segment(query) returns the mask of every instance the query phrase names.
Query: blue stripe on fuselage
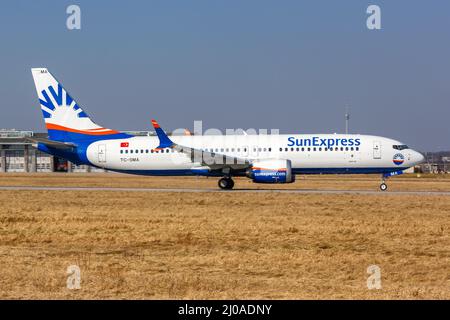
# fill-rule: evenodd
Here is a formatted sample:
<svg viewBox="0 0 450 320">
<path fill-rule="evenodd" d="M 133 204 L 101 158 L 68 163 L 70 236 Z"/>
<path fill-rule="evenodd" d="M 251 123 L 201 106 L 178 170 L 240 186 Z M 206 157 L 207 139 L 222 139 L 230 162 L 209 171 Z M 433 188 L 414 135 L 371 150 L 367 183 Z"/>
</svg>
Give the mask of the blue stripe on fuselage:
<svg viewBox="0 0 450 320">
<path fill-rule="evenodd" d="M 381 174 L 393 172 L 401 170 L 406 170 L 406 168 L 391 167 L 393 168 L 292 168 L 294 174 Z M 123 173 L 139 175 L 156 176 L 189 176 L 198 175 L 190 169 L 179 169 L 157 170 L 108 170 Z M 211 172 L 208 176 L 222 176 L 222 173 L 217 173 Z M 237 176 L 244 176 L 246 173 L 241 173 Z"/>
</svg>

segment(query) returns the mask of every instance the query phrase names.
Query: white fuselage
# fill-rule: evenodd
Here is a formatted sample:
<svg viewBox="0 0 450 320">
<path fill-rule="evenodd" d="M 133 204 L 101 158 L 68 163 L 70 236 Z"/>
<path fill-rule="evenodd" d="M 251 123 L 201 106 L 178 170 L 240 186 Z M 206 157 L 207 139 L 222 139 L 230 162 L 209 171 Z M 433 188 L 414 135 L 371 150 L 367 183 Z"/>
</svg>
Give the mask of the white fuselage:
<svg viewBox="0 0 450 320">
<path fill-rule="evenodd" d="M 255 135 L 195 136 L 172 136 L 171 139 L 177 144 L 229 156 L 253 161 L 267 159 L 282 159 L 291 160 L 293 173 L 383 173 L 403 170 L 423 161 L 423 156 L 418 152 L 408 148 L 397 141 L 377 136 L 360 135 L 318 134 L 316 135 Z M 86 154 L 90 164 L 110 170 L 153 175 L 180 175 L 195 174 L 195 169 L 202 166 L 201 162 L 192 161 L 189 155 L 170 149 L 164 149 L 158 152 L 151 151 L 159 145 L 158 137 L 135 137 L 123 139 L 105 140 L 94 142 L 88 146 Z"/>
</svg>

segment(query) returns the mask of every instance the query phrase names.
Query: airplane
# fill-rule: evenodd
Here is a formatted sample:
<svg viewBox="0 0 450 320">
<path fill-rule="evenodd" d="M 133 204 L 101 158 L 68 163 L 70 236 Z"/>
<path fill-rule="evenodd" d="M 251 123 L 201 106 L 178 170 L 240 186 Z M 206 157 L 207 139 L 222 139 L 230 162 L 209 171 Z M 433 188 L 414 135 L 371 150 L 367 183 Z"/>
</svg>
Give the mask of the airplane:
<svg viewBox="0 0 450 320">
<path fill-rule="evenodd" d="M 151 120 L 157 136 L 136 136 L 97 125 L 46 68 L 31 68 L 32 74 L 48 134 L 48 138 L 31 138 L 34 147 L 51 155 L 63 158 L 77 165 L 87 165 L 123 173 L 154 176 L 202 176 L 219 177 L 218 186 L 227 191 L 234 187 L 233 177 L 246 177 L 257 183 L 294 183 L 296 175 L 307 174 L 381 174 L 380 190 L 387 191 L 386 179 L 423 162 L 424 156 L 399 141 L 379 136 L 352 134 L 327 134 L 227 135 L 200 135 L 168 136 L 155 120 Z"/>
</svg>

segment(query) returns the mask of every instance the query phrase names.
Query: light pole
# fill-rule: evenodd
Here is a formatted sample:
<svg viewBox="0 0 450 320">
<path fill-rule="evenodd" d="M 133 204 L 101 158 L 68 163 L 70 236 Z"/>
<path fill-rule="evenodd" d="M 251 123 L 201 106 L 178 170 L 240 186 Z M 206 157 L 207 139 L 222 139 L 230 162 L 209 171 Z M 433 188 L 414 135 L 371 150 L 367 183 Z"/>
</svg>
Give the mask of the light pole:
<svg viewBox="0 0 450 320">
<path fill-rule="evenodd" d="M 347 105 L 346 109 L 345 118 L 345 133 L 348 134 L 349 132 L 349 123 L 350 117 L 349 108 Z"/>
</svg>

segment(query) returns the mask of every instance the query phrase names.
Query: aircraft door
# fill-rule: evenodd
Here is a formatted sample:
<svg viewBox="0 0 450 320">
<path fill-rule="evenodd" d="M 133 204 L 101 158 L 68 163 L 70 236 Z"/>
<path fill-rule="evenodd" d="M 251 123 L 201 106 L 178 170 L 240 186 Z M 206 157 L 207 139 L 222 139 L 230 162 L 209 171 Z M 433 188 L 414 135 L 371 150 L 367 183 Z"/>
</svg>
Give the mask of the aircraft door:
<svg viewBox="0 0 450 320">
<path fill-rule="evenodd" d="M 378 141 L 374 141 L 373 144 L 373 158 L 376 159 L 381 159 L 381 143 Z"/>
<path fill-rule="evenodd" d="M 104 144 L 100 144 L 98 147 L 98 162 L 101 163 L 106 163 L 106 145 Z"/>
</svg>

